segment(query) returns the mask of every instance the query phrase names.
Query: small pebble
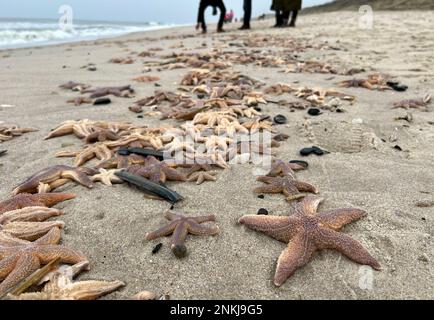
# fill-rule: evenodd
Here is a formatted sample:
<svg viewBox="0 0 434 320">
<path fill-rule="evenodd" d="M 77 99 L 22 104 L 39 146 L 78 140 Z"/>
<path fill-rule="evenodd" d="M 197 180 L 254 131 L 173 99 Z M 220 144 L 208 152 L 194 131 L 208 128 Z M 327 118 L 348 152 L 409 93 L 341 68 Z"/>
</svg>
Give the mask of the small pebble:
<svg viewBox="0 0 434 320">
<path fill-rule="evenodd" d="M 279 141 L 284 141 L 288 139 L 289 137 L 289 135 L 281 133 L 282 134 L 278 134 L 272 138 L 274 139 L 272 140 Z"/>
<path fill-rule="evenodd" d="M 395 145 L 393 148 L 399 151 L 402 151 L 402 149 L 399 145 Z"/>
<path fill-rule="evenodd" d="M 321 149 L 321 148 L 314 146 L 310 148 L 302 148 L 304 149 L 300 150 L 300 154 L 303 156 L 308 156 L 311 154 L 315 154 L 319 156 L 321 156 L 329 152 L 326 151 Z"/>
<path fill-rule="evenodd" d="M 86 69 L 89 71 L 95 71 L 98 69 L 94 66 L 91 66 Z"/>
<path fill-rule="evenodd" d="M 160 87 L 162 86 L 158 83 L 154 83 L 154 86 L 156 87 Z"/>
<path fill-rule="evenodd" d="M 317 116 L 321 114 L 321 113 L 320 109 L 316 108 L 311 108 L 308 110 L 308 114 L 313 116 Z"/>
<path fill-rule="evenodd" d="M 256 106 L 254 108 L 255 111 L 261 112 L 262 110 L 260 107 Z"/>
<path fill-rule="evenodd" d="M 1 150 L 0 152 L 0 156 L 2 156 L 6 154 L 7 152 L 7 150 Z"/>
<path fill-rule="evenodd" d="M 261 194 L 261 195 L 256 196 L 261 199 L 264 199 L 265 197 L 265 196 Z"/>
<path fill-rule="evenodd" d="M 186 256 L 187 254 L 187 249 L 185 245 L 177 245 L 172 248 L 172 251 L 177 258 L 182 258 Z"/>
<path fill-rule="evenodd" d="M 260 215 L 268 215 L 268 210 L 264 209 L 266 208 L 263 208 L 259 209 L 257 214 Z"/>
<path fill-rule="evenodd" d="M 137 118 L 144 118 L 144 116 L 142 115 L 138 115 Z"/>
<path fill-rule="evenodd" d="M 197 94 L 197 98 L 200 99 L 204 99 L 205 97 L 205 95 L 203 94 Z"/>
<path fill-rule="evenodd" d="M 159 253 L 159 251 L 163 245 L 164 244 L 160 243 L 158 244 L 153 248 L 152 253 L 152 254 L 156 254 L 158 251 Z"/>
<path fill-rule="evenodd" d="M 286 117 L 283 115 L 279 115 L 281 114 L 277 115 L 274 118 L 274 122 L 277 124 L 285 124 L 287 121 Z"/>
</svg>

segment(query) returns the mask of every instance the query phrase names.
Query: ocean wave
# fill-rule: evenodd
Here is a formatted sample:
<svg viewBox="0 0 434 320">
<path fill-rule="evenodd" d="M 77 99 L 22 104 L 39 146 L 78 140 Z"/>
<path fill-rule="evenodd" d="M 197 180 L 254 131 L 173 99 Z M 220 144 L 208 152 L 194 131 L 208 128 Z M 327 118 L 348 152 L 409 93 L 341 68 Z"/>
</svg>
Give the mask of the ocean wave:
<svg viewBox="0 0 434 320">
<path fill-rule="evenodd" d="M 13 47 L 31 45 L 47 44 L 85 40 L 97 39 L 102 38 L 121 35 L 130 33 L 150 30 L 164 28 L 169 26 L 155 23 L 147 23 L 143 25 L 127 25 L 117 24 L 95 23 L 74 24 L 73 29 L 62 29 L 57 22 L 25 22 L 27 21 L 14 22 L 8 21 L 4 22 L 0 21 L 0 47 Z"/>
</svg>

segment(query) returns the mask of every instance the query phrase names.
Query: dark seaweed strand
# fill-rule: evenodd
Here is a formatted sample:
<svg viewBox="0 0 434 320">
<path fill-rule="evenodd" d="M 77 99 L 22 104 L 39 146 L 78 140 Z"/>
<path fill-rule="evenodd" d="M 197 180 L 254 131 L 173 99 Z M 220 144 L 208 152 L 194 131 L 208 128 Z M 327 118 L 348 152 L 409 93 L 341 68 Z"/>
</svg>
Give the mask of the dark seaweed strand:
<svg viewBox="0 0 434 320">
<path fill-rule="evenodd" d="M 124 171 L 114 173 L 119 177 L 125 181 L 165 199 L 172 203 L 175 203 L 183 199 L 183 197 L 174 191 L 170 189 L 159 184 L 153 182 L 143 177 Z"/>
</svg>

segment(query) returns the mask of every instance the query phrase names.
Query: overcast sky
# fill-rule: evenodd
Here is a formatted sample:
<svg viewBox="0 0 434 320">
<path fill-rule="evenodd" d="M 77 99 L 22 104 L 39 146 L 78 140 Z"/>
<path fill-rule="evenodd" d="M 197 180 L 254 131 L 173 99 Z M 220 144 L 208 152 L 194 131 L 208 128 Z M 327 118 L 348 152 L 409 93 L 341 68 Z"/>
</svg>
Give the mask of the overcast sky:
<svg viewBox="0 0 434 320">
<path fill-rule="evenodd" d="M 70 5 L 73 9 L 75 19 L 88 20 L 117 21 L 145 22 L 184 23 L 193 23 L 196 19 L 199 0 L 0 0 L 0 18 L 51 18 L 56 19 L 59 17 L 58 10 L 61 5 Z M 253 0 L 254 14 L 256 16 L 269 11 L 271 0 Z M 238 18 L 242 13 L 242 4 L 243 0 L 225 0 L 226 7 L 233 10 Z M 331 0 L 303 0 L 303 6 L 308 6 L 328 2 Z"/>
</svg>

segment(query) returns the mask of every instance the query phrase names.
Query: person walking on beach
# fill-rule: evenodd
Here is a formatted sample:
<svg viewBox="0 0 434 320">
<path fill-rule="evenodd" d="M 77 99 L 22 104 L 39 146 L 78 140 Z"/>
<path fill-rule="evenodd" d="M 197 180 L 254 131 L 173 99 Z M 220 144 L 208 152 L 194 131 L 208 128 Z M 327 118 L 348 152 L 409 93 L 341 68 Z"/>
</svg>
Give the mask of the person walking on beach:
<svg viewBox="0 0 434 320">
<path fill-rule="evenodd" d="M 276 10 L 276 22 L 275 27 L 295 27 L 298 14 L 298 11 L 301 10 L 302 4 L 302 0 L 273 0 L 272 10 Z M 289 20 L 291 14 L 291 22 Z"/>
<path fill-rule="evenodd" d="M 226 8 L 224 4 L 223 0 L 200 0 L 199 8 L 197 26 L 196 24 L 196 29 L 202 28 L 202 33 L 206 33 L 207 32 L 207 28 L 205 20 L 205 12 L 208 6 L 210 6 L 214 7 L 214 12 L 216 13 L 215 7 L 216 9 L 217 7 L 220 11 L 220 17 L 217 28 L 217 32 L 224 32 L 223 27 L 224 21 L 226 14 Z"/>
<path fill-rule="evenodd" d="M 249 30 L 250 28 L 250 23 L 252 12 L 252 0 L 244 0 L 243 5 L 244 12 L 243 25 L 238 29 L 243 30 Z"/>
</svg>

